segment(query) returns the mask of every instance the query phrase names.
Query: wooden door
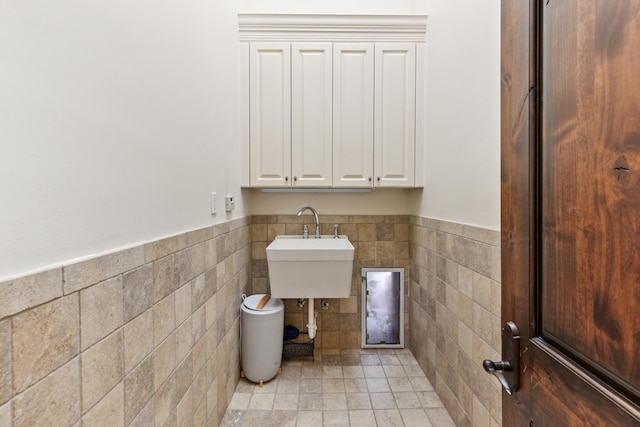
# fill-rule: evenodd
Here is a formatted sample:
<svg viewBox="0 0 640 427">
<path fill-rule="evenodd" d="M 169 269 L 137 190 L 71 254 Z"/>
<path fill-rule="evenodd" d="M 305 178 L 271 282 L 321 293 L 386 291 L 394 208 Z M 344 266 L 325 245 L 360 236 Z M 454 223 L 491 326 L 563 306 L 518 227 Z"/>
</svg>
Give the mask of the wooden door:
<svg viewBox="0 0 640 427">
<path fill-rule="evenodd" d="M 293 180 L 292 185 L 304 187 L 331 187 L 333 175 L 332 164 L 333 159 L 332 144 L 332 80 L 333 74 L 332 59 L 332 43 L 292 43 L 292 54 L 291 81 L 292 85 L 291 122 L 292 129 L 291 164 Z"/>
<path fill-rule="evenodd" d="M 640 418 L 640 0 L 502 0 L 502 127 L 502 321 L 513 321 L 519 329 L 520 385 L 513 395 L 503 394 L 503 426 L 639 426 Z"/>
</svg>

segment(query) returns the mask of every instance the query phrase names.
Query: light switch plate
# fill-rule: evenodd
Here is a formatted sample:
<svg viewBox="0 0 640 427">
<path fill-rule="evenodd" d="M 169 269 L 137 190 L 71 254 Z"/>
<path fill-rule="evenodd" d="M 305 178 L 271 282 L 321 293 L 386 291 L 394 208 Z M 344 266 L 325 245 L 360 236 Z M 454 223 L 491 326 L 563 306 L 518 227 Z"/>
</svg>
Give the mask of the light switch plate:
<svg viewBox="0 0 640 427">
<path fill-rule="evenodd" d="M 226 212 L 230 212 L 230 211 L 234 210 L 235 206 L 235 200 L 233 196 L 226 196 L 225 199 L 225 208 Z"/>
</svg>

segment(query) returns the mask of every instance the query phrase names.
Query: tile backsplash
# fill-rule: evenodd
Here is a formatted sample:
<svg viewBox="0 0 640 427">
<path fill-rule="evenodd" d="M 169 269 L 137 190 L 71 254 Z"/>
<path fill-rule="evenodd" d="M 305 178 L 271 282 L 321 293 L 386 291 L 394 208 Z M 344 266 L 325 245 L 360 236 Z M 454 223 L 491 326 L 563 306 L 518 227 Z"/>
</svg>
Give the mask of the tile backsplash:
<svg viewBox="0 0 640 427">
<path fill-rule="evenodd" d="M 361 269 L 367 267 L 400 267 L 405 269 L 405 294 L 409 289 L 409 216 L 388 216 L 383 215 L 371 216 L 343 216 L 321 215 L 321 235 L 334 235 L 334 224 L 338 224 L 339 234 L 347 236 L 355 249 L 351 293 L 349 298 L 341 299 L 329 299 L 329 307 L 321 310 L 320 299 L 314 300 L 318 315 L 317 320 L 318 330 L 315 340 L 316 357 L 322 357 L 324 363 L 329 363 L 332 358 L 339 361 L 339 350 L 361 348 L 361 308 L 362 288 Z M 268 293 L 269 285 L 266 255 L 266 248 L 276 235 L 291 235 L 302 234 L 304 223 L 312 230 L 315 226 L 311 215 L 274 215 L 272 216 L 253 216 L 252 221 L 252 262 L 251 277 L 253 293 Z M 308 307 L 298 307 L 296 299 L 285 299 L 285 324 L 293 325 L 302 331 L 306 331 Z M 405 337 L 408 337 L 409 315 L 405 313 Z"/>
</svg>

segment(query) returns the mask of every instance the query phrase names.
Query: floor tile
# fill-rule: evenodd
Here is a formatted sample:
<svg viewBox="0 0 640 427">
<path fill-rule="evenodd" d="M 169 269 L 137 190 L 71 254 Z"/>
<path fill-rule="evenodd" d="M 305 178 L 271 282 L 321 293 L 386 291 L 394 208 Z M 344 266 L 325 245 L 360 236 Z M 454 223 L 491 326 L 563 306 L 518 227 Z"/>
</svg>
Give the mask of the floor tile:
<svg viewBox="0 0 640 427">
<path fill-rule="evenodd" d="M 392 393 L 371 393 L 369 394 L 372 406 L 374 410 L 381 409 L 393 409 L 397 408 L 396 402 Z"/>
<path fill-rule="evenodd" d="M 299 393 L 300 379 L 284 379 L 280 378 L 277 387 L 277 393 Z"/>
<path fill-rule="evenodd" d="M 323 371 L 322 366 L 303 366 L 301 372 L 301 377 L 304 378 L 322 378 Z"/>
<path fill-rule="evenodd" d="M 283 361 L 281 374 L 260 386 L 244 378 L 240 379 L 220 425 L 224 427 L 264 426 L 291 427 L 337 426 L 394 427 L 455 427 L 440 398 L 409 350 L 405 349 L 353 349 L 341 353 L 336 350 L 322 352 L 314 358 L 293 358 Z"/>
<path fill-rule="evenodd" d="M 372 407 L 369 395 L 369 393 L 350 393 L 347 397 L 347 405 L 350 410 L 358 410 L 371 409 Z"/>
<path fill-rule="evenodd" d="M 297 411 L 293 410 L 273 410 L 271 417 L 271 426 L 286 427 L 295 427 L 297 420 Z M 259 425 L 265 425 L 263 424 L 256 424 Z"/>
<path fill-rule="evenodd" d="M 382 365 L 399 365 L 400 363 L 399 357 L 393 354 L 389 354 L 387 355 L 379 355 L 380 360 Z"/>
<path fill-rule="evenodd" d="M 272 410 L 275 394 L 269 393 L 257 393 L 259 394 L 254 393 L 250 400 L 248 410 Z"/>
<path fill-rule="evenodd" d="M 240 425 L 244 411 L 241 410 L 227 409 L 223 418 L 220 425 L 222 427 L 231 427 L 240 426 Z"/>
<path fill-rule="evenodd" d="M 364 378 L 364 372 L 362 366 L 344 366 L 343 369 L 343 375 L 345 379 L 348 378 Z"/>
<path fill-rule="evenodd" d="M 308 394 L 300 394 L 299 399 L 298 406 L 299 410 L 303 411 L 310 410 L 322 410 L 323 400 L 321 393 L 310 393 Z"/>
<path fill-rule="evenodd" d="M 265 393 L 266 394 L 271 394 L 275 393 L 279 382 L 278 378 L 274 379 L 269 381 L 270 382 L 266 382 L 261 386 L 257 385 L 257 383 L 254 387 L 253 392 L 255 394 Z"/>
<path fill-rule="evenodd" d="M 390 392 L 391 390 L 387 378 L 367 378 L 366 381 L 369 393 Z"/>
<path fill-rule="evenodd" d="M 322 379 L 318 378 L 302 378 L 300 384 L 299 391 L 302 393 L 322 393 Z"/>
<path fill-rule="evenodd" d="M 401 416 L 397 409 L 386 409 L 382 410 L 374 410 L 374 413 L 376 421 L 376 425 L 379 427 L 396 427 L 403 424 Z"/>
<path fill-rule="evenodd" d="M 409 353 L 403 353 L 405 354 L 401 354 L 397 355 L 398 358 L 402 365 L 418 365 L 417 361 L 413 355 Z"/>
<path fill-rule="evenodd" d="M 400 409 L 400 413 L 405 426 L 410 427 L 431 427 L 432 425 L 429 419 L 423 409 Z"/>
<path fill-rule="evenodd" d="M 409 378 L 403 377 L 398 378 L 388 378 L 389 386 L 393 392 L 405 392 L 414 391 L 414 390 Z"/>
<path fill-rule="evenodd" d="M 366 378 L 385 378 L 386 376 L 385 372 L 382 366 L 380 365 L 376 365 L 374 366 L 363 366 L 363 371 Z"/>
<path fill-rule="evenodd" d="M 390 378 L 393 377 L 406 377 L 407 375 L 404 369 L 401 365 L 383 365 L 383 367 L 386 377 Z"/>
<path fill-rule="evenodd" d="M 326 427 L 327 425 L 334 426 L 350 426 L 348 411 L 344 410 L 335 411 L 329 410 L 324 410 L 323 413 L 323 423 Z"/>
<path fill-rule="evenodd" d="M 373 410 L 349 410 L 350 426 L 355 426 L 368 427 L 375 426 L 375 418 Z"/>
<path fill-rule="evenodd" d="M 334 393 L 345 392 L 344 379 L 340 378 L 324 378 L 322 381 L 322 393 Z"/>
<path fill-rule="evenodd" d="M 323 373 L 322 378 L 343 378 L 343 371 L 342 366 L 323 366 Z"/>
<path fill-rule="evenodd" d="M 420 400 L 415 392 L 399 392 L 394 394 L 398 408 L 420 408 L 421 406 Z"/>
<path fill-rule="evenodd" d="M 367 381 L 363 378 L 357 378 L 345 380 L 345 389 L 347 393 L 368 392 Z"/>
<path fill-rule="evenodd" d="M 236 392 L 233 396 L 231 401 L 228 406 L 228 409 L 237 410 L 244 410 L 248 409 L 249 402 L 251 398 L 252 394 L 243 392 Z"/>
<path fill-rule="evenodd" d="M 403 365 L 405 371 L 407 376 L 410 377 L 425 377 L 425 375 L 420 366 L 416 364 L 417 365 Z"/>
<path fill-rule="evenodd" d="M 328 411 L 347 410 L 347 400 L 346 393 L 323 393 L 323 410 Z"/>
<path fill-rule="evenodd" d="M 297 427 L 322 427 L 323 423 L 322 411 L 299 411 L 297 415 Z M 255 425 L 260 425 L 259 423 Z"/>
<path fill-rule="evenodd" d="M 278 393 L 275 396 L 273 407 L 274 410 L 297 410 L 298 408 L 299 393 L 291 394 Z"/>
<path fill-rule="evenodd" d="M 452 420 L 446 409 L 442 408 L 437 408 L 433 409 L 426 409 L 425 411 L 433 427 L 455 427 L 455 423 Z"/>
<path fill-rule="evenodd" d="M 420 400 L 422 408 L 432 408 L 443 407 L 443 403 L 435 391 L 427 391 L 423 392 L 418 392 L 418 396 Z"/>
<path fill-rule="evenodd" d="M 341 363 L 343 367 L 348 366 L 360 366 L 361 364 L 361 359 L 360 354 L 348 354 L 344 355 L 344 353 L 341 357 Z"/>
<path fill-rule="evenodd" d="M 409 379 L 415 391 L 433 391 L 434 389 L 432 385 L 429 380 L 425 377 L 411 377 Z"/>
<path fill-rule="evenodd" d="M 361 358 L 361 363 L 363 366 L 368 365 L 380 365 L 381 363 L 380 359 L 377 354 L 371 354 L 369 355 L 361 355 L 360 360 Z"/>
<path fill-rule="evenodd" d="M 271 411 L 261 410 L 249 410 L 244 413 L 242 417 L 241 424 L 239 424 L 243 427 L 249 427 L 259 425 L 271 425 Z"/>
</svg>

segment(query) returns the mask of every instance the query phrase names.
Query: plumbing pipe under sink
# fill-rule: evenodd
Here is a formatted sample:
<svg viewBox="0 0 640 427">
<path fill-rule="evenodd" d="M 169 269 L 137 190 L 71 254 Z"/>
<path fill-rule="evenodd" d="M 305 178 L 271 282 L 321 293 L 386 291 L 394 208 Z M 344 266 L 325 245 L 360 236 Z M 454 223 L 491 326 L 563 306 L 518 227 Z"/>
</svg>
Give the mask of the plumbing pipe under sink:
<svg viewBox="0 0 640 427">
<path fill-rule="evenodd" d="M 306 325 L 308 330 L 309 338 L 312 339 L 315 337 L 317 329 L 316 320 L 316 316 L 314 306 L 314 298 L 309 298 L 308 307 L 308 324 Z"/>
</svg>

